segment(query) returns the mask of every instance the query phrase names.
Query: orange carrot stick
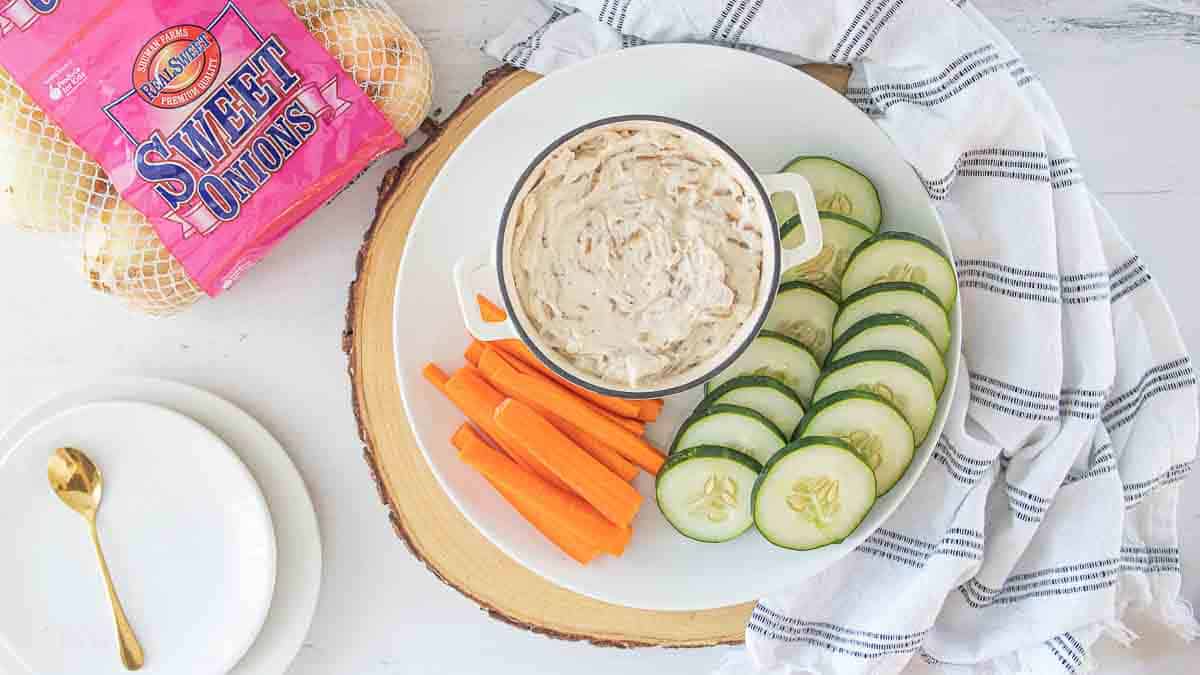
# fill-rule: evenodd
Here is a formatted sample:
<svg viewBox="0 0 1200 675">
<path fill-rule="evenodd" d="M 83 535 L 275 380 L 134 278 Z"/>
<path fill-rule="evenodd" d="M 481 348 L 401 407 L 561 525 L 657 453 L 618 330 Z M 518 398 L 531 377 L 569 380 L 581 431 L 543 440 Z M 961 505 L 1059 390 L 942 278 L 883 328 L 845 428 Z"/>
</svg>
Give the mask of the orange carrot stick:
<svg viewBox="0 0 1200 675">
<path fill-rule="evenodd" d="M 632 533 L 631 528 L 622 528 L 612 524 L 593 508 L 577 496 L 554 488 L 527 471 L 523 471 L 500 453 L 483 444 L 472 444 L 460 451 L 459 458 L 474 468 L 497 487 L 522 496 L 531 509 L 536 509 L 555 530 L 570 532 L 581 538 L 589 540 L 601 550 L 618 556 L 624 551 Z"/>
<path fill-rule="evenodd" d="M 504 487 L 485 477 L 507 502 L 549 540 L 556 545 L 566 554 L 585 566 L 601 552 L 593 542 L 573 531 L 561 528 L 522 493 L 516 492 L 510 487 Z M 467 424 L 462 424 L 451 438 L 452 443 L 463 453 L 486 454 L 490 449 L 482 438 Z M 519 466 L 512 470 L 523 471 Z"/>
<path fill-rule="evenodd" d="M 643 436 L 645 432 L 645 423 L 639 420 L 616 415 L 594 404 L 587 402 L 594 411 L 606 417 L 615 423 L 621 426 L 631 433 L 638 436 Z"/>
<path fill-rule="evenodd" d="M 540 406 L 532 406 L 574 442 L 619 476 L 628 481 L 637 476 L 638 468 L 598 440 Z M 533 370 L 525 366 L 522 362 L 500 350 L 491 349 L 479 342 L 482 351 L 490 351 L 494 355 L 488 358 L 490 368 L 497 367 L 490 361 L 498 357 L 518 372 L 529 374 L 536 374 Z"/>
<path fill-rule="evenodd" d="M 505 398 L 495 391 L 495 399 L 489 402 L 486 392 L 465 392 L 459 391 L 451 392 L 448 385 L 451 378 L 434 363 L 427 363 L 422 370 L 423 376 L 456 405 L 471 421 L 480 426 L 497 445 L 512 459 L 524 469 L 531 469 L 525 459 L 501 439 L 497 433 L 498 429 L 494 423 L 493 414 L 494 408 Z"/>
<path fill-rule="evenodd" d="M 500 307 L 481 294 L 476 294 L 476 300 L 480 310 L 481 317 L 487 322 L 501 322 L 507 320 L 507 313 Z"/>
<path fill-rule="evenodd" d="M 664 460 L 661 453 L 635 434 L 564 389 L 543 378 L 520 373 L 497 358 L 490 361 L 486 351 L 481 360 L 481 368 L 491 382 L 506 395 L 530 405 L 543 407 L 602 441 L 620 454 L 652 475 L 656 475 Z"/>
<path fill-rule="evenodd" d="M 492 353 L 491 359 L 498 357 L 518 372 L 529 374 L 533 374 L 537 372 L 534 368 L 530 367 L 526 363 L 510 353 L 497 347 L 494 343 L 486 343 L 484 351 Z"/>
<path fill-rule="evenodd" d="M 577 445 L 624 480 L 631 481 L 636 477 L 639 471 L 638 467 L 633 464 L 599 440 L 575 426 L 554 415 L 547 415 L 547 419 Z"/>
<path fill-rule="evenodd" d="M 530 366 L 536 369 L 542 374 L 552 379 L 557 383 L 566 387 L 604 409 L 616 415 L 631 418 L 637 418 L 640 410 L 639 404 L 635 401 L 613 397 L 595 392 L 565 380 L 537 358 L 522 341 L 509 339 L 497 341 L 493 344 Z"/>
<path fill-rule="evenodd" d="M 523 443 L 518 442 L 496 424 L 494 417 L 494 411 L 505 399 L 504 395 L 497 391 L 475 372 L 473 368 L 465 367 L 452 375 L 446 383 L 447 394 L 457 405 L 461 401 L 460 408 L 468 412 L 468 418 L 476 424 L 519 464 L 555 486 L 564 489 L 569 489 L 566 483 L 559 479 L 555 474 L 530 452 Z"/>
<path fill-rule="evenodd" d="M 559 384 L 568 388 L 606 410 L 618 416 L 651 421 L 657 417 L 656 410 L 651 418 L 642 418 L 641 413 L 643 407 L 640 401 L 628 400 L 597 393 L 563 379 L 534 355 L 520 340 L 509 339 L 496 341 L 492 343 Z M 477 294 L 476 298 L 482 319 L 489 322 L 499 322 L 507 319 L 506 312 L 482 294 Z M 471 357 L 475 348 L 473 344 L 468 350 L 468 362 L 477 363 Z"/>
<path fill-rule="evenodd" d="M 643 499 L 639 492 L 573 442 L 530 406 L 510 398 L 496 408 L 494 416 L 499 427 L 518 441 L 577 494 L 593 506 L 612 522 L 621 526 L 628 526 L 640 508 Z"/>
<path fill-rule="evenodd" d="M 517 358 L 504 350 L 492 348 L 492 343 L 489 343 L 480 359 L 479 367 L 490 380 L 489 371 L 501 367 L 539 379 L 551 386 L 559 389 L 568 394 L 572 393 L 562 388 L 557 382 L 538 373 L 525 362 Z M 634 434 L 643 435 L 645 430 L 645 424 L 640 421 L 615 415 L 586 400 L 581 398 L 580 402 L 589 407 L 598 414 L 605 416 Z"/>
<path fill-rule="evenodd" d="M 504 396 L 492 388 L 473 367 L 468 366 L 455 373 L 457 380 L 451 386 L 451 378 L 435 364 L 429 362 L 423 369 L 423 375 L 445 395 L 473 422 L 477 425 L 515 462 L 524 469 L 533 471 L 558 487 L 567 488 L 553 473 L 541 466 L 522 448 L 508 439 L 496 425 L 493 418 L 494 408 L 504 400 Z M 475 379 L 465 384 L 463 380 L 468 378 L 464 373 L 469 369 Z"/>
<path fill-rule="evenodd" d="M 423 376 L 441 392 L 445 394 L 445 385 L 449 377 L 442 369 L 430 361 L 423 367 L 422 372 Z"/>
<path fill-rule="evenodd" d="M 489 367 L 493 369 L 497 367 L 495 359 L 497 357 L 517 372 L 539 378 L 543 377 L 539 372 L 514 356 L 501 349 L 494 349 L 489 345 L 485 345 L 485 351 L 491 351 L 493 355 L 488 357 Z M 634 433 L 641 435 L 644 431 L 644 426 L 633 420 L 616 416 L 596 406 L 592 406 L 596 411 L 617 421 Z M 555 417 L 549 410 L 541 406 L 535 405 L 533 407 L 541 414 L 546 415 L 553 422 Z M 554 382 L 566 385 L 567 383 L 555 378 Z M 480 359 L 484 359 L 481 354 Z M 485 378 L 487 373 L 483 373 Z"/>
<path fill-rule="evenodd" d="M 595 543 L 573 532 L 561 530 L 555 522 L 540 510 L 540 506 L 532 503 L 521 495 L 499 486 L 489 480 L 490 484 L 527 520 L 540 532 L 569 556 L 581 564 L 587 565 L 602 552 Z M 624 551 L 622 547 L 617 550 Z"/>
<path fill-rule="evenodd" d="M 474 375 L 478 378 L 483 379 L 486 383 L 486 378 L 482 370 L 476 365 L 467 363 L 455 372 L 456 375 L 460 373 L 470 373 Z"/>
<path fill-rule="evenodd" d="M 648 422 L 652 422 L 656 421 L 664 405 L 663 399 L 644 399 L 635 401 L 638 405 L 639 411 L 636 415 L 637 419 Z"/>
<path fill-rule="evenodd" d="M 464 357 L 468 363 L 472 364 L 477 366 L 481 355 L 485 348 L 485 346 L 482 342 L 473 339 L 468 346 L 464 353 Z"/>
</svg>

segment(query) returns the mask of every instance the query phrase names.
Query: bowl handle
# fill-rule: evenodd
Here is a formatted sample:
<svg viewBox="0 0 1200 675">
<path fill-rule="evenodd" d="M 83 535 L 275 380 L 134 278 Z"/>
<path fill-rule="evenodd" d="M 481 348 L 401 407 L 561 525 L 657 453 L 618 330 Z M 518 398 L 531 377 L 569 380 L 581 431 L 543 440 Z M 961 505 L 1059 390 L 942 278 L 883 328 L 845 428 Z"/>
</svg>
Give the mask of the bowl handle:
<svg viewBox="0 0 1200 675">
<path fill-rule="evenodd" d="M 795 198 L 802 228 L 805 236 L 803 241 L 798 247 L 781 249 L 780 272 L 810 260 L 822 251 L 823 237 L 814 195 L 809 182 L 801 175 L 790 173 L 779 173 L 760 176 L 761 180 L 768 193 L 781 192 L 791 192 Z"/>
<path fill-rule="evenodd" d="M 465 325 L 472 336 L 481 341 L 489 341 L 520 338 L 511 318 L 498 322 L 487 322 L 482 319 L 476 297 L 481 291 L 473 282 L 474 274 L 483 269 L 489 269 L 496 274 L 493 256 L 489 253 L 472 256 L 465 256 L 456 262 L 453 268 L 453 278 L 457 292 L 460 309 Z"/>
</svg>

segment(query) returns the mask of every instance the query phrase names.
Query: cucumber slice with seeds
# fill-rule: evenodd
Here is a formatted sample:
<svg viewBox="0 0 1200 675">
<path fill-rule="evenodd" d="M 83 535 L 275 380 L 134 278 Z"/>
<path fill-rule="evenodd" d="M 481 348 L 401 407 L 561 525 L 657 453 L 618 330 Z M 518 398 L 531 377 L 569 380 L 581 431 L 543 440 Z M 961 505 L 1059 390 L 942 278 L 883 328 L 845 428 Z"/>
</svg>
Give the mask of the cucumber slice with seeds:
<svg viewBox="0 0 1200 675">
<path fill-rule="evenodd" d="M 861 222 L 874 232 L 878 231 L 882 218 L 882 208 L 875 186 L 859 171 L 835 159 L 817 156 L 800 156 L 785 165 L 781 171 L 803 175 L 809 182 L 815 195 L 818 210 L 839 213 Z"/>
<path fill-rule="evenodd" d="M 875 475 L 867 464 L 840 438 L 809 436 L 790 443 L 772 457 L 758 477 L 753 490 L 753 518 L 758 529 L 770 543 L 789 549 L 810 550 L 842 541 L 858 527 L 876 499 Z"/>
<path fill-rule="evenodd" d="M 823 361 L 831 345 L 831 332 L 838 309 L 838 302 L 826 291 L 808 282 L 797 281 L 781 284 L 772 306 L 763 324 L 763 329 L 786 335 L 805 345 L 813 354 L 819 362 Z"/>
<path fill-rule="evenodd" d="M 906 232 L 885 232 L 878 234 L 861 244 L 850 257 L 841 280 L 841 293 L 848 296 L 861 289 L 876 283 L 895 281 L 906 281 L 919 284 L 931 290 L 938 298 L 944 308 L 952 308 L 957 296 L 957 283 L 953 267 L 948 257 L 940 248 L 925 238 Z"/>
<path fill-rule="evenodd" d="M 702 445 L 670 455 L 656 476 L 656 501 L 666 520 L 684 536 L 701 542 L 718 543 L 733 539 L 745 532 L 753 524 L 752 503 L 753 486 L 762 467 L 755 459 L 733 449 L 711 445 Z"/>
<path fill-rule="evenodd" d="M 720 404 L 744 406 L 760 413 L 774 424 L 787 436 L 791 436 L 804 414 L 802 402 L 793 390 L 781 382 L 770 377 L 750 375 L 737 377 L 726 382 L 712 391 L 698 406 L 696 410 L 705 410 Z"/>
<path fill-rule="evenodd" d="M 933 292 L 920 285 L 909 282 L 887 282 L 872 285 L 858 291 L 843 300 L 842 306 L 834 323 L 833 336 L 835 341 L 852 326 L 863 319 L 875 314 L 898 313 L 910 317 L 922 325 L 933 339 L 939 351 L 944 354 L 950 345 L 951 331 L 948 313 Z"/>
<path fill-rule="evenodd" d="M 844 440 L 872 468 L 876 478 L 877 496 L 886 493 L 903 475 L 913 458 L 915 447 L 914 435 L 906 420 L 898 410 L 879 395 L 867 391 L 849 390 L 835 393 L 818 401 L 797 429 L 795 439 L 811 436 L 832 436 Z"/>
<path fill-rule="evenodd" d="M 784 271 L 781 280 L 785 282 L 801 280 L 814 284 L 836 297 L 841 297 L 842 278 L 848 262 L 852 254 L 861 243 L 869 239 L 872 233 L 865 225 L 848 217 L 830 212 L 820 212 L 820 220 L 823 236 L 823 246 L 817 256 L 803 264 L 792 267 Z M 799 225 L 798 219 L 781 226 L 781 236 L 786 243 L 787 236 Z"/>
<path fill-rule="evenodd" d="M 779 380 L 794 390 L 804 403 L 810 401 L 816 381 L 820 373 L 819 364 L 809 349 L 796 340 L 780 333 L 765 330 L 760 333 L 734 362 L 705 385 L 706 394 L 730 380 L 741 375 L 766 375 Z"/>
<path fill-rule="evenodd" d="M 905 315 L 892 313 L 874 315 L 857 322 L 843 332 L 831 349 L 827 363 L 858 352 L 882 349 L 891 349 L 905 353 L 921 362 L 930 372 L 937 396 L 941 396 L 947 377 L 947 371 L 941 354 L 929 333 L 920 323 Z"/>
<path fill-rule="evenodd" d="M 905 418 L 913 432 L 917 444 L 923 442 L 932 424 L 937 406 L 937 399 L 928 370 L 916 359 L 895 350 L 873 350 L 850 355 L 832 362 L 817 384 L 814 396 L 818 401 L 839 391 L 854 390 L 870 391 L 880 396 L 896 407 Z"/>
<path fill-rule="evenodd" d="M 703 411 L 699 411 L 683 423 L 676 435 L 670 450 L 671 454 L 704 445 L 718 445 L 743 452 L 760 462 L 766 461 L 775 452 L 786 443 L 786 437 L 770 420 L 753 409 L 734 405 L 715 405 Z"/>
</svg>

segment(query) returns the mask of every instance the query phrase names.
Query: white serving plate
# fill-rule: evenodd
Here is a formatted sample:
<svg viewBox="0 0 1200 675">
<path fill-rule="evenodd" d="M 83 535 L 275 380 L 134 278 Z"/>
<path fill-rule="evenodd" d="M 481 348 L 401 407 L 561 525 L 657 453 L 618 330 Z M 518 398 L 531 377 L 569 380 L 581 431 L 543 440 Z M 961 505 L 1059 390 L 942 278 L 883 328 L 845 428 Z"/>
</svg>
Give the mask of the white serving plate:
<svg viewBox="0 0 1200 675">
<path fill-rule="evenodd" d="M 523 520 L 480 476 L 460 462 L 448 439 L 464 417 L 422 378 L 420 368 L 431 359 L 449 370 L 461 366 L 466 338 L 452 280 L 451 265 L 465 253 L 486 250 L 494 240 L 500 215 L 512 187 L 534 156 L 566 131 L 601 117 L 639 113 L 671 116 L 704 127 L 730 145 L 758 171 L 774 171 L 798 154 L 831 155 L 860 169 L 877 185 L 884 208 L 885 229 L 909 231 L 929 238 L 950 253 L 950 244 L 922 185 L 885 134 L 842 96 L 791 67 L 737 50 L 701 45 L 642 46 L 598 57 L 549 76 L 523 90 L 491 114 L 457 149 L 431 186 L 409 233 L 398 277 L 394 313 L 396 371 L 408 419 L 436 478 L 465 516 L 509 556 L 550 581 L 601 601 L 654 610 L 697 610 L 741 603 L 799 582 L 836 562 L 877 528 L 908 493 L 929 458 L 944 423 L 956 383 L 961 342 L 961 314 L 957 304 L 952 313 L 952 338 L 947 365 L 949 378 L 930 433 L 903 479 L 878 502 L 854 534 L 844 543 L 809 552 L 788 551 L 769 544 L 753 529 L 735 541 L 717 545 L 698 543 L 682 537 L 667 524 L 654 503 L 653 479 L 643 474 L 635 482 L 647 501 L 634 523 L 634 539 L 622 558 L 603 557 L 584 568 L 562 554 Z M 701 397 L 698 390 L 672 397 L 647 437 L 665 449 L 678 425 Z"/>
<path fill-rule="evenodd" d="M 46 477 L 46 460 L 55 447 L 72 446 L 84 450 L 102 470 L 104 492 L 96 524 L 120 599 L 147 655 L 143 673 L 173 674 L 227 673 L 250 648 L 268 615 L 275 582 L 276 540 L 266 501 L 246 466 L 218 436 L 188 417 L 159 406 L 134 401 L 108 401 L 80 405 L 47 418 L 8 449 L 0 460 L 0 534 L 19 555 L 0 556 L 0 642 L 32 673 L 125 673 L 117 654 L 115 629 L 84 519 L 66 507 L 51 491 Z"/>
</svg>

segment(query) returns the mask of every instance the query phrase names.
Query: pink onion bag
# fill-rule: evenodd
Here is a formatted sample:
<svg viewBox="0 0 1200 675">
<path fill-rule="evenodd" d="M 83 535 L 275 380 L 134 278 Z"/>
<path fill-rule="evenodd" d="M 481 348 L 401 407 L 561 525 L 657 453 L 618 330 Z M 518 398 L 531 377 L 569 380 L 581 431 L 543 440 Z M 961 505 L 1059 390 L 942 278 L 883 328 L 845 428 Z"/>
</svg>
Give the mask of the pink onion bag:
<svg viewBox="0 0 1200 675">
<path fill-rule="evenodd" d="M 227 288 L 297 223 L 332 197 L 381 154 L 404 145 L 404 140 L 354 81 L 322 47 L 282 0 L 195 1 L 143 0 L 0 0 L 0 62 L 41 108 L 105 170 L 123 197 L 149 218 L 161 240 L 205 293 L 215 295 Z"/>
</svg>

